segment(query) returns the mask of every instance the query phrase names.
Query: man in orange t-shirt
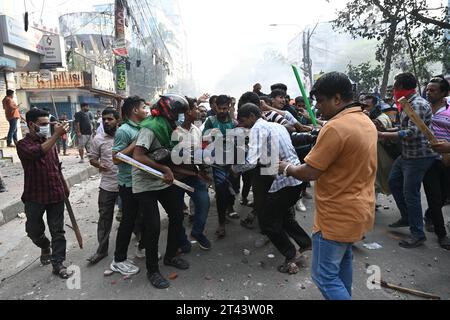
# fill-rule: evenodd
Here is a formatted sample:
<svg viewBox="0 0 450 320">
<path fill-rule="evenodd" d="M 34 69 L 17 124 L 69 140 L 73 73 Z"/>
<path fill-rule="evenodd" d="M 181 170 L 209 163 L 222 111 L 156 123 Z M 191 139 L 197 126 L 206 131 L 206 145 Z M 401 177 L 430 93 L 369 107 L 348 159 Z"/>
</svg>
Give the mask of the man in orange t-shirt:
<svg viewBox="0 0 450 320">
<path fill-rule="evenodd" d="M 338 72 L 332 72 L 322 76 L 315 84 L 311 92 L 317 101 L 317 108 L 328 121 L 320 132 L 315 146 L 305 159 L 306 164 L 294 166 L 286 162 L 280 162 L 280 172 L 303 181 L 317 180 L 315 196 L 316 208 L 313 231 L 312 278 L 326 299 L 339 300 L 351 300 L 352 274 L 352 243 L 362 240 L 365 233 L 373 227 L 375 208 L 375 192 L 374 188 L 377 166 L 377 131 L 373 123 L 363 112 L 360 103 L 352 103 L 353 95 L 351 83 L 346 75 Z"/>
<path fill-rule="evenodd" d="M 14 147 L 16 146 L 11 144 L 13 140 L 16 145 L 17 143 L 17 123 L 20 118 L 19 107 L 13 99 L 14 95 L 14 90 L 7 90 L 7 96 L 2 100 L 3 108 L 5 111 L 5 116 L 9 123 L 9 130 L 7 138 L 7 147 Z"/>
</svg>

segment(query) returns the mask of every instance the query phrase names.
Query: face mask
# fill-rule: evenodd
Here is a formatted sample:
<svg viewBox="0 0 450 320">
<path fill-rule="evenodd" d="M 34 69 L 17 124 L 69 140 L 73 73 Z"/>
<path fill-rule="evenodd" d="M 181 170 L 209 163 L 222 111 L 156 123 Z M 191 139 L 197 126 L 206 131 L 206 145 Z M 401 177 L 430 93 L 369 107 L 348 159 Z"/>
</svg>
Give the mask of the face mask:
<svg viewBox="0 0 450 320">
<path fill-rule="evenodd" d="M 194 120 L 194 125 L 197 127 L 201 127 L 203 123 L 201 120 L 196 120 L 195 122 Z"/>
<path fill-rule="evenodd" d="M 43 127 L 39 126 L 36 126 L 38 129 L 39 130 L 35 132 L 41 137 L 44 138 L 48 138 L 50 135 L 50 125 L 48 125 Z"/>
<path fill-rule="evenodd" d="M 178 122 L 183 123 L 185 121 L 185 117 L 184 113 L 180 113 L 178 117 Z"/>
<path fill-rule="evenodd" d="M 407 97 L 412 94 L 416 92 L 416 90 L 414 89 L 400 90 L 402 89 L 394 89 L 394 98 L 396 102 L 399 112 L 403 111 L 400 103 L 398 103 L 398 100 L 402 97 Z"/>
</svg>

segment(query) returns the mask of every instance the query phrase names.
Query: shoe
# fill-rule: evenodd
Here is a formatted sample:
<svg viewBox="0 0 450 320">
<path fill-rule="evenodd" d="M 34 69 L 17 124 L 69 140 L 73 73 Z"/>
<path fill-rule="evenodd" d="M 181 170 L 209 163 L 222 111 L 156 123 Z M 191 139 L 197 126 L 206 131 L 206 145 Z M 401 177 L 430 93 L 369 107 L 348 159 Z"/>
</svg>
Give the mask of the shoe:
<svg viewBox="0 0 450 320">
<path fill-rule="evenodd" d="M 221 225 L 220 225 L 216 231 L 215 234 L 216 234 L 218 238 L 224 238 L 226 234 L 225 230 L 225 226 Z"/>
<path fill-rule="evenodd" d="M 189 241 L 185 241 L 187 242 L 181 246 L 178 251 L 181 253 L 182 253 L 186 254 L 191 252 L 192 245 L 191 244 Z"/>
<path fill-rule="evenodd" d="M 82 159 L 78 162 L 80 163 L 84 163 L 85 162 L 84 159 Z"/>
<path fill-rule="evenodd" d="M 135 253 L 135 257 L 139 259 L 144 259 L 146 257 L 145 253 L 145 249 L 140 249 L 139 246 L 136 249 Z"/>
<path fill-rule="evenodd" d="M 7 147 L 11 148 L 15 148 L 16 146 L 12 144 L 8 144 Z"/>
<path fill-rule="evenodd" d="M 305 190 L 304 192 L 303 190 L 302 197 L 302 198 L 307 199 L 312 199 L 313 197 L 310 193 Z"/>
<path fill-rule="evenodd" d="M 434 226 L 433 222 L 429 219 L 424 219 L 424 223 L 425 229 L 427 232 L 434 233 Z"/>
<path fill-rule="evenodd" d="M 446 236 L 442 236 L 444 237 L 440 237 L 438 240 L 439 245 L 444 249 L 449 250 L 450 250 L 450 239 Z"/>
<path fill-rule="evenodd" d="M 197 241 L 201 249 L 206 250 L 210 250 L 211 248 L 211 244 L 210 242 L 204 234 L 195 235 L 191 233 L 191 237 Z"/>
<path fill-rule="evenodd" d="M 62 263 L 54 266 L 53 265 L 53 270 L 52 272 L 54 275 L 58 275 L 61 279 L 67 279 L 71 277 L 74 273 L 74 271 L 70 271 L 70 273 L 65 266 Z"/>
<path fill-rule="evenodd" d="M 41 249 L 41 252 L 40 261 L 42 265 L 49 265 L 51 262 L 51 249 L 49 248 L 45 249 Z"/>
<path fill-rule="evenodd" d="M 147 276 L 150 282 L 155 288 L 160 289 L 164 289 L 169 287 L 170 285 L 169 281 L 164 278 L 160 273 L 161 272 L 155 272 L 150 274 L 148 273 L 147 272 Z"/>
<path fill-rule="evenodd" d="M 408 227 L 409 225 L 410 224 L 406 221 L 402 219 L 400 219 L 394 223 L 390 224 L 389 227 L 393 228 Z"/>
<path fill-rule="evenodd" d="M 231 219 L 239 219 L 240 217 L 240 216 L 237 212 L 233 211 L 233 212 L 228 213 L 228 217 Z"/>
<path fill-rule="evenodd" d="M 301 259 L 301 255 L 298 253 L 296 253 L 296 255 L 294 258 L 290 259 L 285 259 L 285 262 L 281 265 L 277 267 L 278 271 L 282 273 L 295 274 L 299 272 L 299 266 L 296 264 L 299 263 Z"/>
<path fill-rule="evenodd" d="M 263 247 L 270 242 L 270 240 L 267 236 L 263 236 L 259 238 L 255 241 L 254 246 L 255 244 L 255 248 L 261 248 Z"/>
<path fill-rule="evenodd" d="M 0 188 L 0 193 L 6 192 L 8 190 L 3 186 L 1 187 Z"/>
<path fill-rule="evenodd" d="M 174 257 L 172 258 L 164 258 L 164 265 L 168 266 L 172 266 L 178 269 L 184 270 L 189 269 L 189 263 L 185 260 L 179 257 Z"/>
<path fill-rule="evenodd" d="M 87 259 L 87 260 L 89 263 L 89 265 L 94 265 L 96 264 L 108 255 L 109 254 L 103 254 L 95 253 L 94 255 Z"/>
<path fill-rule="evenodd" d="M 420 246 L 426 241 L 426 237 L 420 238 L 410 236 L 400 242 L 399 245 L 400 247 L 407 248 L 415 248 Z"/>
<path fill-rule="evenodd" d="M 135 265 L 128 260 L 127 260 L 120 262 L 115 262 L 114 259 L 110 266 L 110 269 L 115 272 L 117 272 L 125 276 L 130 276 L 139 273 L 140 269 Z"/>
<path fill-rule="evenodd" d="M 306 208 L 304 204 L 303 203 L 302 199 L 299 199 L 296 206 L 297 210 L 304 212 L 306 212 L 307 209 Z"/>
</svg>

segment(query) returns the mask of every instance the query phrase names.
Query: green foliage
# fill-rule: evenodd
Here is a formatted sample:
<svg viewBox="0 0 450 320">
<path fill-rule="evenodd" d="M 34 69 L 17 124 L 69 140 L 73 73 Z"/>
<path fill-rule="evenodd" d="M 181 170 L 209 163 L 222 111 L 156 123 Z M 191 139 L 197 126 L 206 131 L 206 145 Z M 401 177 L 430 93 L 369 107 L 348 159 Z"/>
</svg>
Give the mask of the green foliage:
<svg viewBox="0 0 450 320">
<path fill-rule="evenodd" d="M 347 74 L 351 80 L 357 84 L 357 89 L 359 93 L 364 92 L 373 92 L 375 88 L 378 88 L 380 84 L 381 78 L 383 74 L 383 68 L 379 65 L 372 67 L 370 62 L 364 62 L 354 67 L 350 62 L 347 66 Z"/>
<path fill-rule="evenodd" d="M 409 47 L 406 40 L 409 36 L 411 43 L 411 48 L 417 64 L 417 73 L 426 76 L 428 62 L 443 61 L 446 50 L 443 33 L 444 29 L 448 27 L 446 20 L 446 8 L 429 8 L 426 0 L 350 0 L 342 11 L 338 12 L 333 24 L 335 28 L 349 32 L 354 37 L 360 37 L 368 39 L 375 39 L 379 41 L 375 54 L 376 60 L 385 63 L 383 86 L 385 87 L 393 58 L 397 61 L 410 59 Z"/>
</svg>

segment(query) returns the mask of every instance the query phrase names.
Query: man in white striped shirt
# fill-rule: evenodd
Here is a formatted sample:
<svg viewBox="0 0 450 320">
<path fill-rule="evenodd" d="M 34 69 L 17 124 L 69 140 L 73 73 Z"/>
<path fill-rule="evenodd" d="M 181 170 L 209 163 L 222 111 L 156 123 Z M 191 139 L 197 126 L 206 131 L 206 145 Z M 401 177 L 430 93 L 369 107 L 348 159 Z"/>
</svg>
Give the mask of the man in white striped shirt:
<svg viewBox="0 0 450 320">
<path fill-rule="evenodd" d="M 246 159 L 246 163 L 233 166 L 233 171 L 242 172 L 254 169 L 259 167 L 260 175 L 266 175 L 268 179 L 273 179 L 270 188 L 264 198 L 263 207 L 258 217 L 262 232 L 267 235 L 276 248 L 285 256 L 285 262 L 277 269 L 281 272 L 293 274 L 299 272 L 297 264 L 301 252 L 311 249 L 311 240 L 307 233 L 303 230 L 289 211 L 296 203 L 299 198 L 301 181 L 282 175 L 277 175 L 276 165 L 278 160 L 282 159 L 296 164 L 300 163 L 288 132 L 283 126 L 263 120 L 260 108 L 250 102 L 242 106 L 238 112 L 238 120 L 241 126 L 250 129 L 249 149 Z M 290 236 L 300 247 L 298 252 L 289 238 Z"/>
</svg>

